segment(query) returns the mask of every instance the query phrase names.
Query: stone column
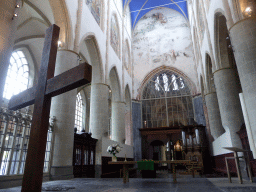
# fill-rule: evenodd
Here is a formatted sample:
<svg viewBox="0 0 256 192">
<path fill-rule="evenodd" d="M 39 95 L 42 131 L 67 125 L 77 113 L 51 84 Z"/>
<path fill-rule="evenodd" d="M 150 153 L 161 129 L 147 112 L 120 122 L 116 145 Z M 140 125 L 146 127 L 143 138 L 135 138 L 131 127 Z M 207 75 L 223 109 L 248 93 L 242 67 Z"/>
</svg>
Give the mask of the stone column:
<svg viewBox="0 0 256 192">
<path fill-rule="evenodd" d="M 256 71 L 256 17 L 251 17 L 238 22 L 230 29 L 230 35 L 236 61 L 237 65 L 237 69 L 239 74 L 244 97 L 245 103 L 247 107 L 248 116 L 250 124 L 252 130 L 256 130 Z M 252 133 L 254 141 L 256 141 L 256 132 L 254 131 Z"/>
<path fill-rule="evenodd" d="M 17 19 L 19 18 L 15 17 L 12 21 L 13 15 L 13 14 L 17 12 L 18 8 L 15 9 L 16 3 L 16 2 L 20 2 L 15 0 L 10 0 L 8 1 L 0 1 L 0 24 L 1 28 L 0 33 L 0 107 L 1 107 L 3 103 L 2 103 L 4 87 L 10 61 L 11 54 L 13 50 L 14 38 L 16 27 Z"/>
<path fill-rule="evenodd" d="M 95 171 L 95 175 L 96 179 L 101 177 L 102 169 L 101 170 L 102 164 L 102 137 L 105 136 L 108 131 L 109 125 L 109 100 L 108 102 L 109 94 L 109 89 L 108 85 L 100 83 L 96 83 L 91 85 L 90 107 L 90 116 L 89 129 L 92 134 L 92 137 L 98 139 L 98 141 L 96 147 L 96 160 Z"/>
<path fill-rule="evenodd" d="M 240 128 L 243 122 L 244 122 L 243 117 L 241 106 L 239 98 L 239 82 L 235 75 L 235 69 L 225 68 L 227 69 L 223 69 L 217 70 L 214 74 L 214 78 L 216 89 L 218 100 L 220 112 L 223 127 L 226 131 L 230 131 L 232 145 L 235 147 L 242 148 L 241 142 L 239 137 L 237 133 L 236 133 Z"/>
<path fill-rule="evenodd" d="M 123 102 L 114 102 L 113 100 L 112 105 L 112 136 L 112 140 L 122 143 L 126 142 L 125 141 L 125 103 Z"/>
<path fill-rule="evenodd" d="M 216 139 L 225 132 L 225 131 L 222 125 L 220 113 L 218 101 L 216 92 L 212 92 L 214 93 L 210 93 L 206 95 L 205 96 L 205 100 L 208 112 L 208 117 L 210 126 L 211 134 L 212 135 L 214 139 Z"/>
<path fill-rule="evenodd" d="M 72 163 L 73 157 L 74 130 L 75 114 L 76 104 L 76 100 L 77 88 L 68 92 L 52 98 L 52 102 L 50 115 L 56 117 L 56 123 L 53 131 L 54 133 L 54 145 L 52 161 L 51 173 L 52 179 L 68 179 L 73 178 L 73 167 Z M 59 50 L 57 53 L 56 65 L 55 72 L 55 76 L 60 74 L 78 65 L 80 60 L 78 60 L 79 56 L 75 52 L 67 50 Z"/>
<path fill-rule="evenodd" d="M 109 122 L 109 107 L 108 103 L 109 93 L 109 88 L 106 84 L 98 83 L 97 84 L 93 84 L 91 85 L 90 110 L 90 124 L 89 129 L 92 134 L 92 137 L 97 139 L 101 139 L 104 135 L 104 134 L 108 132 Z"/>
</svg>

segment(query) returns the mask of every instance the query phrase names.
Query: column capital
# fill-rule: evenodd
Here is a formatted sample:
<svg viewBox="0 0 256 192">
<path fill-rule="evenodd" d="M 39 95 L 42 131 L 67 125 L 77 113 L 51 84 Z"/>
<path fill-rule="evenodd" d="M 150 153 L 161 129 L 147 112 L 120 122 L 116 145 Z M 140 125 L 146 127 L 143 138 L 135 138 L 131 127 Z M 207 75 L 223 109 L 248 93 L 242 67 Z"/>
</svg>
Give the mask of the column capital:
<svg viewBox="0 0 256 192">
<path fill-rule="evenodd" d="M 240 20 L 231 26 L 228 30 L 230 32 L 233 28 L 234 27 L 238 24 L 239 24 L 244 21 L 249 20 L 255 20 L 256 22 L 256 16 L 252 16 L 252 17 L 245 18 L 241 20 Z"/>
<path fill-rule="evenodd" d="M 230 68 L 222 68 L 217 70 L 213 72 L 213 75 L 218 72 L 224 70 L 233 69 L 229 67 Z"/>
<path fill-rule="evenodd" d="M 104 85 L 110 88 L 111 87 L 107 84 L 103 83 L 91 83 L 91 87 L 93 85 Z"/>
<path fill-rule="evenodd" d="M 57 51 L 59 52 L 62 51 L 70 52 L 76 54 L 80 59 L 80 55 L 76 52 L 72 50 L 66 49 L 61 49 L 59 47 Z"/>
<path fill-rule="evenodd" d="M 121 101 L 112 101 L 112 103 L 113 103 L 126 104 L 125 102 Z"/>
<path fill-rule="evenodd" d="M 206 96 L 213 94 L 216 94 L 216 92 L 210 92 L 206 94 L 203 95 Z"/>
</svg>

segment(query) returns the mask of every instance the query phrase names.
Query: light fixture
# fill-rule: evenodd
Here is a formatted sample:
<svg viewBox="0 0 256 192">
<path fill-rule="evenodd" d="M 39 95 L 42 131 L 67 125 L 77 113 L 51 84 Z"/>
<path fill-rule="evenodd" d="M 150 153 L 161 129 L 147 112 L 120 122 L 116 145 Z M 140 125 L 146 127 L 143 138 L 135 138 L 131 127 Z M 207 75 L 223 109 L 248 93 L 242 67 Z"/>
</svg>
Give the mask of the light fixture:
<svg viewBox="0 0 256 192">
<path fill-rule="evenodd" d="M 14 7 L 16 8 L 20 8 L 20 5 L 18 4 Z"/>
<path fill-rule="evenodd" d="M 179 140 L 178 140 L 174 146 L 174 150 L 177 151 L 181 151 L 182 149 L 182 147 Z"/>
<path fill-rule="evenodd" d="M 252 11 L 253 11 L 251 7 L 247 7 L 244 12 L 245 16 L 250 17 L 252 16 Z"/>
<path fill-rule="evenodd" d="M 247 7 L 245 10 L 245 12 L 250 13 L 248 12 L 252 12 L 252 11 L 251 7 Z"/>
<path fill-rule="evenodd" d="M 61 47 L 62 43 L 59 39 L 58 43 L 58 47 Z"/>
<path fill-rule="evenodd" d="M 16 13 L 14 13 L 12 19 L 13 21 L 15 17 L 18 17 L 18 14 Z"/>
</svg>

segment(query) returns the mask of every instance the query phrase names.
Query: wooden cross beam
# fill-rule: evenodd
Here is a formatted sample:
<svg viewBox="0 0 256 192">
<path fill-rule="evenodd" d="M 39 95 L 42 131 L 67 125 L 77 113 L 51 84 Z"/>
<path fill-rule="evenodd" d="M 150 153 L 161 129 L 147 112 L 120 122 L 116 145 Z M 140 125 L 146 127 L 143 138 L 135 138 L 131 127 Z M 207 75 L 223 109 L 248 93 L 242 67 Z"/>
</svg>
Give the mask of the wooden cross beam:
<svg viewBox="0 0 256 192">
<path fill-rule="evenodd" d="M 46 34 L 43 51 L 41 64 L 39 74 L 38 84 L 35 86 L 11 98 L 8 108 L 12 110 L 16 110 L 25 107 L 34 103 L 34 109 L 29 142 L 25 168 L 22 185 L 22 192 L 41 191 L 43 174 L 44 161 L 47 138 L 47 134 L 49 125 L 49 118 L 51 102 L 52 97 L 74 89 L 91 82 L 91 74 L 92 69 L 90 65 L 85 63 L 54 77 L 55 66 L 57 51 L 57 43 L 59 36 L 59 26 L 53 25 L 47 29 Z"/>
</svg>

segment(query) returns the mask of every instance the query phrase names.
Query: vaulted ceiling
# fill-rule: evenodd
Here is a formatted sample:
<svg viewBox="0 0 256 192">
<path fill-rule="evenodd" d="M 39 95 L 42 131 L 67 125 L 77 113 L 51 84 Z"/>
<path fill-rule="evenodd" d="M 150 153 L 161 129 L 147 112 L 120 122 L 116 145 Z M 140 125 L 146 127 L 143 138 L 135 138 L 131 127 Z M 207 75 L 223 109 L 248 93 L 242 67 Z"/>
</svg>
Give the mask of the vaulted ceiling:
<svg viewBox="0 0 256 192">
<path fill-rule="evenodd" d="M 137 23 L 141 17 L 142 17 L 148 12 L 158 7 L 165 7 L 173 9 L 181 13 L 186 19 L 188 18 L 187 7 L 187 0 L 123 0 L 123 5 L 125 6 L 129 4 L 131 13 L 132 25 L 133 29 Z"/>
</svg>

